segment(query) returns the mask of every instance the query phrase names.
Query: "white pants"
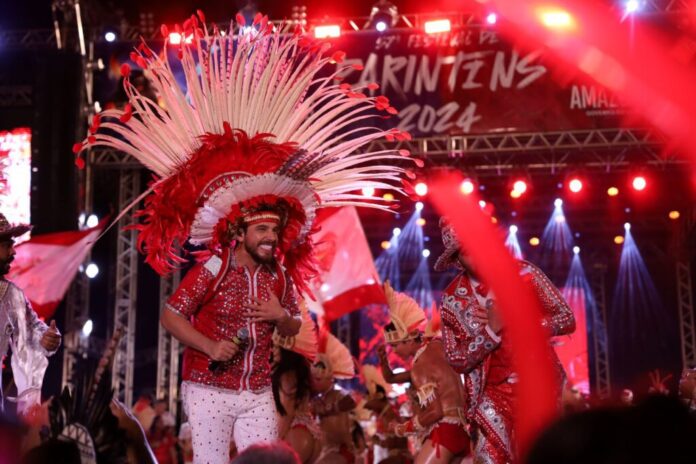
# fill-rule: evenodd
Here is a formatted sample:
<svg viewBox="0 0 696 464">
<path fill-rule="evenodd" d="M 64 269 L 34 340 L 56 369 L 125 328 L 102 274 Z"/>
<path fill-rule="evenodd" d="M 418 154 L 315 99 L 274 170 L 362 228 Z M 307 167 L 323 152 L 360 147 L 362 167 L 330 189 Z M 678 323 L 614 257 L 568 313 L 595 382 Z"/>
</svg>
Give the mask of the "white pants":
<svg viewBox="0 0 696 464">
<path fill-rule="evenodd" d="M 254 393 L 246 391 L 240 392 L 233 392 L 184 381 L 182 385 L 183 405 L 191 426 L 194 464 L 228 464 L 230 446 L 233 438 L 239 452 L 253 444 L 277 441 L 278 432 L 277 417 L 272 392 Z"/>
</svg>

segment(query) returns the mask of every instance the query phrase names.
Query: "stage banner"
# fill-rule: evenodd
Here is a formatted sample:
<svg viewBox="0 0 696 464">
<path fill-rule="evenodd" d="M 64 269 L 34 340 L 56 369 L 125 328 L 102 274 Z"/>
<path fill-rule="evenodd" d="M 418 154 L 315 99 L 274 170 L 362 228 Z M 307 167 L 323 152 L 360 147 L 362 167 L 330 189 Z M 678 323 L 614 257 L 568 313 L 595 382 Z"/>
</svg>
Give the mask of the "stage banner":
<svg viewBox="0 0 696 464">
<path fill-rule="evenodd" d="M 16 247 L 16 254 L 8 279 L 22 289 L 39 316 L 44 319 L 50 318 L 63 298 L 70 284 L 89 253 L 96 239 L 101 232 L 104 226 L 103 222 L 97 227 L 81 231 L 72 231 L 53 233 L 34 236 L 29 240 Z"/>
<path fill-rule="evenodd" d="M 483 27 L 473 26 L 431 36 L 418 29 L 393 29 L 381 33 L 374 31 L 345 32 L 341 37 L 329 40 L 335 50 L 347 53 L 343 62 L 351 66 L 338 77 L 337 84 L 349 84 L 354 87 L 375 83 L 379 84 L 380 89 L 362 91 L 386 96 L 399 112 L 388 120 L 378 119 L 373 122 L 383 127 L 396 125 L 418 137 L 452 134 L 515 132 L 537 132 L 619 127 L 625 110 L 604 88 L 581 81 L 579 71 L 568 70 L 563 73 L 554 73 L 547 67 L 542 50 L 518 50 L 502 39 L 494 30 Z M 100 102 L 107 102 L 123 94 L 117 88 L 118 70 L 121 63 L 128 62 L 134 70 L 139 68 L 128 58 L 134 43 L 103 44 L 98 53 L 110 64 L 109 72 L 97 77 L 95 88 Z M 175 46 L 170 46 L 168 56 L 175 72 L 179 68 Z M 162 42 L 152 44 L 155 50 L 161 50 Z M 327 65 L 327 75 L 335 69 L 334 65 Z M 184 82 L 180 69 L 179 84 Z"/>
<path fill-rule="evenodd" d="M 311 311 L 324 316 L 328 323 L 350 312 L 368 305 L 386 303 L 384 295 L 365 234 L 355 207 L 346 207 L 338 209 L 322 210 L 318 215 L 318 223 L 320 230 L 313 237 L 321 275 L 311 284 L 316 301 L 306 300 Z"/>
</svg>

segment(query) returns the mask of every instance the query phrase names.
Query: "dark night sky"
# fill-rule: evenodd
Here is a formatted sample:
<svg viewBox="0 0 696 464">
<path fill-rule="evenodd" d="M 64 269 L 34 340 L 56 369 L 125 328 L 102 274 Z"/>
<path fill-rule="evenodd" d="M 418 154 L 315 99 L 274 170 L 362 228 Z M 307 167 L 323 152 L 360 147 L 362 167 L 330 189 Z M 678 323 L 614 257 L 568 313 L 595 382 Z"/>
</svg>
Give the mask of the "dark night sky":
<svg viewBox="0 0 696 464">
<path fill-rule="evenodd" d="M 197 9 L 202 9 L 208 18 L 215 21 L 225 21 L 232 18 L 238 9 L 246 4 L 245 0 L 127 0 L 81 0 L 84 7 L 95 6 L 110 14 L 119 10 L 123 11 L 128 19 L 137 23 L 139 12 L 153 12 L 157 22 L 170 22 L 181 21 Z M 290 17 L 292 5 L 307 5 L 309 16 L 313 18 L 328 16 L 340 17 L 367 16 L 374 0 L 354 0 L 342 2 L 329 2 L 325 0 L 293 0 L 289 1 L 271 0 L 257 0 L 256 3 L 260 11 L 275 19 Z M 3 0 L 2 13 L 0 17 L 0 28 L 6 29 L 47 28 L 51 26 L 50 0 Z M 433 0 L 426 2 L 419 0 L 394 0 L 401 13 L 437 12 L 435 11 L 449 12 L 476 4 L 475 0 Z"/>
</svg>

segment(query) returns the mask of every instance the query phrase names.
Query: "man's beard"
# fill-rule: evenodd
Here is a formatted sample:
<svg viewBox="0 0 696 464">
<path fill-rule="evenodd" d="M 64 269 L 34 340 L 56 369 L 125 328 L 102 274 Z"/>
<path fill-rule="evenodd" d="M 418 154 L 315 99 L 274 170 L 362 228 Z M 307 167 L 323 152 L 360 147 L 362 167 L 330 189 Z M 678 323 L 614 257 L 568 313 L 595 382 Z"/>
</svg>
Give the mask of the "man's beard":
<svg viewBox="0 0 696 464">
<path fill-rule="evenodd" d="M 0 263 L 0 277 L 3 277 L 9 273 L 11 266 L 12 259 L 8 259 L 10 260 L 1 260 Z"/>
<path fill-rule="evenodd" d="M 258 246 L 264 244 L 268 244 L 268 242 L 263 242 L 258 244 L 256 248 L 253 247 L 244 242 L 244 246 L 248 254 L 252 256 L 252 257 L 257 263 L 266 264 L 272 264 L 275 260 L 273 253 L 268 257 L 264 257 L 260 255 L 257 251 Z"/>
</svg>

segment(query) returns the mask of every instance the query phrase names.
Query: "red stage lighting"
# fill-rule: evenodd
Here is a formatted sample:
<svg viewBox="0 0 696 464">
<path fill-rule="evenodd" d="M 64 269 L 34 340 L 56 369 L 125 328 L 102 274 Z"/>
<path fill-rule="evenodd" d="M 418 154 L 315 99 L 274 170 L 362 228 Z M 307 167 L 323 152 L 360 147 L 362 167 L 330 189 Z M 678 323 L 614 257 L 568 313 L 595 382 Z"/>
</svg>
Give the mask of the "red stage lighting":
<svg viewBox="0 0 696 464">
<path fill-rule="evenodd" d="M 526 181 L 522 180 L 518 180 L 514 182 L 513 187 L 513 191 L 517 192 L 520 194 L 518 195 L 524 194 L 527 190 L 527 186 L 528 188 Z"/>
<path fill-rule="evenodd" d="M 643 191 L 647 186 L 647 181 L 645 177 L 641 175 L 637 176 L 635 176 L 632 181 L 632 187 L 637 191 Z"/>
<path fill-rule="evenodd" d="M 424 29 L 427 34 L 435 34 L 439 33 L 448 32 L 451 30 L 451 24 L 449 19 L 442 19 L 438 20 L 426 21 L 424 25 Z"/>
<path fill-rule="evenodd" d="M 423 196 L 427 195 L 428 191 L 428 187 L 426 183 L 422 182 L 420 182 L 415 185 L 415 193 L 419 196 L 423 197 Z"/>
<path fill-rule="evenodd" d="M 575 177 L 576 178 L 573 178 L 569 181 L 568 186 L 569 190 L 574 193 L 579 193 L 583 188 L 583 183 L 580 179 Z"/>
<path fill-rule="evenodd" d="M 475 189 L 474 183 L 469 179 L 465 179 L 462 183 L 460 187 L 461 190 L 463 194 L 468 195 L 472 193 Z"/>
<path fill-rule="evenodd" d="M 340 37 L 341 33 L 341 29 L 339 25 L 321 25 L 315 27 L 314 32 L 315 38 L 319 39 L 328 38 L 335 38 Z"/>
</svg>

